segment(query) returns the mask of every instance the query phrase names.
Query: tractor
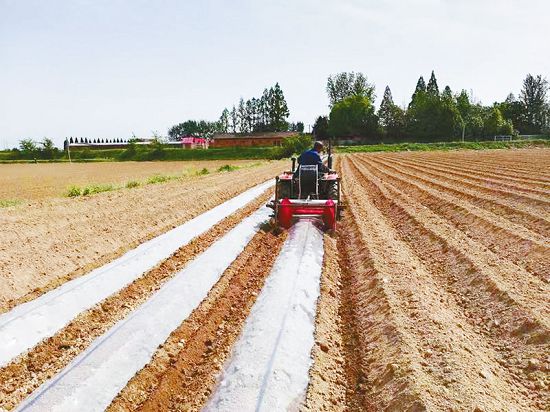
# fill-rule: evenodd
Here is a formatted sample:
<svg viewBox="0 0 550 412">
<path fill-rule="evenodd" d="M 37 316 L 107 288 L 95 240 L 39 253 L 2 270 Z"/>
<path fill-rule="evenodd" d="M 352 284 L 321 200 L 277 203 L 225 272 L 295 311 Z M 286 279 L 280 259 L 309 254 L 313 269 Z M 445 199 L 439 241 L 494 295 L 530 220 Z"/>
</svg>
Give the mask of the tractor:
<svg viewBox="0 0 550 412">
<path fill-rule="evenodd" d="M 331 144 L 329 150 L 327 158 L 327 166 L 329 171 L 325 173 L 320 172 L 317 165 L 296 165 L 296 158 L 292 158 L 292 168 L 276 177 L 275 192 L 275 198 L 267 205 L 274 210 L 274 217 L 278 225 L 286 229 L 290 228 L 297 219 L 304 218 L 315 218 L 321 220 L 326 229 L 332 230 L 336 229 L 336 221 L 340 215 L 341 204 L 340 199 L 340 178 L 336 171 L 332 170 L 332 161 Z"/>
</svg>

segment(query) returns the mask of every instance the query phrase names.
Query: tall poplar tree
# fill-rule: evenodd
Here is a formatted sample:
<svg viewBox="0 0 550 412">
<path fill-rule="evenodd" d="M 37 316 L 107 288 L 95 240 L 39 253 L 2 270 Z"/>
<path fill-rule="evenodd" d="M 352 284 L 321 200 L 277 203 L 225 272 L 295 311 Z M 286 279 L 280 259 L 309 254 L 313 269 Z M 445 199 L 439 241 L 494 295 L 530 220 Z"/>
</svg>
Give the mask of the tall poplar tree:
<svg viewBox="0 0 550 412">
<path fill-rule="evenodd" d="M 277 82 L 274 87 L 270 91 L 269 112 L 269 116 L 271 120 L 270 125 L 270 131 L 286 131 L 288 127 L 287 119 L 290 113 L 282 90 Z"/>
<path fill-rule="evenodd" d="M 523 106 L 524 112 L 524 119 L 527 133 L 540 133 L 548 126 L 549 120 L 549 104 L 547 100 L 547 94 L 549 87 L 547 80 L 540 75 L 535 76 L 528 74 L 524 80 L 520 96 L 520 100 Z"/>
<path fill-rule="evenodd" d="M 434 71 L 432 71 L 430 79 L 427 86 L 427 91 L 428 95 L 435 97 L 435 96 L 439 97 L 439 90 L 436 77 Z"/>
<path fill-rule="evenodd" d="M 386 86 L 381 104 L 379 110 L 378 114 L 379 120 L 381 126 L 386 127 L 390 121 L 390 117 L 392 112 L 392 107 L 394 106 L 394 102 L 392 96 L 391 90 L 390 90 L 389 86 Z"/>
<path fill-rule="evenodd" d="M 227 108 L 224 108 L 220 117 L 219 122 L 219 128 L 220 132 L 225 133 L 227 133 L 229 129 L 229 122 L 230 124 L 229 116 L 229 112 Z"/>
</svg>

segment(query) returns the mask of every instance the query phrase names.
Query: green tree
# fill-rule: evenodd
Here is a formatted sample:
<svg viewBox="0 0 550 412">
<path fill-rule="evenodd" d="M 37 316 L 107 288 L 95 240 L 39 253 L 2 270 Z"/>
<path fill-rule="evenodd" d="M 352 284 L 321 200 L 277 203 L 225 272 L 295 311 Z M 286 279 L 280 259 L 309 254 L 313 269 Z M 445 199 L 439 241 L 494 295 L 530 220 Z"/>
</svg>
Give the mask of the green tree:
<svg viewBox="0 0 550 412">
<path fill-rule="evenodd" d="M 57 156 L 58 150 L 51 139 L 45 137 L 40 144 L 41 144 L 42 148 L 41 147 L 42 157 L 48 159 L 53 159 Z"/>
<path fill-rule="evenodd" d="M 233 105 L 230 116 L 231 122 L 231 129 L 232 133 L 237 133 L 237 132 L 239 128 L 239 118 L 237 110 L 235 106 Z"/>
<path fill-rule="evenodd" d="M 378 113 L 379 122 L 385 137 L 395 140 L 398 140 L 404 137 L 405 129 L 405 113 L 401 108 L 394 104 L 390 88 L 387 85 L 384 94 Z"/>
<path fill-rule="evenodd" d="M 448 85 L 444 88 L 444 90 L 441 94 L 441 98 L 442 100 L 451 101 L 454 99 L 452 92 L 452 91 Z"/>
<path fill-rule="evenodd" d="M 374 107 L 368 97 L 364 96 L 358 96 L 354 95 L 336 103 L 331 110 L 329 118 L 329 131 L 330 135 L 339 137 L 348 136 L 359 136 L 363 137 L 370 142 L 375 142 L 377 137 L 378 119 L 374 112 Z"/>
<path fill-rule="evenodd" d="M 363 73 L 347 72 L 343 72 L 328 77 L 326 89 L 329 99 L 329 107 L 333 107 L 336 103 L 345 99 L 351 96 L 356 96 L 367 97 L 371 102 L 374 101 L 375 95 L 375 86 L 367 82 L 367 78 Z"/>
<path fill-rule="evenodd" d="M 391 91 L 389 87 L 390 86 L 386 86 L 381 104 L 378 113 L 379 120 L 382 127 L 386 127 L 389 121 L 390 115 L 391 117 L 392 106 L 394 106 L 394 103 Z"/>
<path fill-rule="evenodd" d="M 237 110 L 239 121 L 239 132 L 241 133 L 245 133 L 249 132 L 248 128 L 246 106 L 243 98 L 241 97 L 239 101 Z"/>
<path fill-rule="evenodd" d="M 549 88 L 547 80 L 540 75 L 535 76 L 528 74 L 524 80 L 520 98 L 524 111 L 525 133 L 542 133 L 548 124 L 549 103 L 547 101 L 547 93 Z"/>
<path fill-rule="evenodd" d="M 287 119 L 290 114 L 283 92 L 281 88 L 278 83 L 276 83 L 271 94 L 269 104 L 270 130 L 275 132 L 287 130 L 288 126 Z"/>
<path fill-rule="evenodd" d="M 497 104 L 504 118 L 511 121 L 514 126 L 520 131 L 523 132 L 527 131 L 528 127 L 526 127 L 524 120 L 524 110 L 523 106 L 521 102 L 517 100 L 514 94 L 510 93 L 507 97 L 503 103 Z"/>
<path fill-rule="evenodd" d="M 220 132 L 223 133 L 227 133 L 229 129 L 230 119 L 230 114 L 227 108 L 224 108 L 221 115 L 219 120 Z"/>
<path fill-rule="evenodd" d="M 416 103 L 418 99 L 423 99 L 426 93 L 426 85 L 423 76 L 420 76 L 417 82 L 417 84 L 414 92 L 411 98 L 411 102 L 409 106 Z"/>
<path fill-rule="evenodd" d="M 329 138 L 329 121 L 327 116 L 319 116 L 316 120 L 314 124 L 312 132 L 315 139 L 318 140 L 324 140 L 328 138 Z"/>
<path fill-rule="evenodd" d="M 439 97 L 439 90 L 437 82 L 434 71 L 432 71 L 430 79 L 428 83 L 426 91 L 427 91 L 428 95 L 435 97 Z"/>
<path fill-rule="evenodd" d="M 19 148 L 21 152 L 22 155 L 27 158 L 31 158 L 36 156 L 38 152 L 38 147 L 35 141 L 31 139 L 22 139 L 19 143 Z"/>
<path fill-rule="evenodd" d="M 484 127 L 484 123 L 482 115 L 480 111 L 473 111 L 466 117 L 465 122 L 466 127 L 465 132 L 466 136 L 473 138 L 479 138 L 483 137 Z"/>
<path fill-rule="evenodd" d="M 462 119 L 454 98 L 449 87 L 441 97 L 439 91 L 434 73 L 433 72 L 425 92 L 423 78 L 419 79 L 416 89 L 413 95 L 406 114 L 407 132 L 409 135 L 419 141 L 429 141 L 450 139 L 458 135 L 462 124 Z"/>
<path fill-rule="evenodd" d="M 495 104 L 489 111 L 486 118 L 484 122 L 484 131 L 486 136 L 493 136 L 503 134 L 512 134 L 513 126 L 510 121 L 505 120 L 497 104 Z"/>
<path fill-rule="evenodd" d="M 468 93 L 463 89 L 457 97 L 456 100 L 457 108 L 462 118 L 465 119 L 470 115 L 471 107 L 470 99 Z"/>
</svg>

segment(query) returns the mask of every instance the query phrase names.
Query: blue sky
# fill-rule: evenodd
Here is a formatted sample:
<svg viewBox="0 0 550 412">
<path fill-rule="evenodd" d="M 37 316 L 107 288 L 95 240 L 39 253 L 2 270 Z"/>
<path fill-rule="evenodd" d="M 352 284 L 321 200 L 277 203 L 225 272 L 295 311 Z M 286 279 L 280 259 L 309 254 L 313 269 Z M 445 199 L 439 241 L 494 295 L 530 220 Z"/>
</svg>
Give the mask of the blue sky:
<svg viewBox="0 0 550 412">
<path fill-rule="evenodd" d="M 264 88 L 279 82 L 288 101 L 292 120 L 312 124 L 316 116 L 328 112 L 325 84 L 328 75 L 342 71 L 363 71 L 376 86 L 380 98 L 386 85 L 390 84 L 396 104 L 407 104 L 419 75 L 427 77 L 434 68 L 441 89 L 448 83 L 455 92 L 465 87 L 485 104 L 504 99 L 509 92 L 518 93 L 526 73 L 541 74 L 550 79 L 549 26 L 550 2 L 543 0 L 506 1 L 488 0 L 377 0 L 198 1 L 92 0 L 0 0 L 0 148 L 16 146 L 21 138 L 52 138 L 59 146 L 65 136 L 105 138 L 149 136 L 153 130 L 164 134 L 171 125 L 190 118 L 215 120 L 224 108 L 237 102 L 240 97 L 259 96 Z"/>
</svg>

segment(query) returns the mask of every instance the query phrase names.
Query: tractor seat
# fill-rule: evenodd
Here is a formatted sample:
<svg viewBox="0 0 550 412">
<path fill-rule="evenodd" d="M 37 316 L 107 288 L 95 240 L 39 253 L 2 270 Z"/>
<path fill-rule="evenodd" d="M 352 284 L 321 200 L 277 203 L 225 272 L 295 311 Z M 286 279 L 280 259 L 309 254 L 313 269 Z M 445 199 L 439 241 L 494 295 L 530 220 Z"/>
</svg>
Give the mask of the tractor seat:
<svg viewBox="0 0 550 412">
<path fill-rule="evenodd" d="M 318 198 L 318 165 L 300 165 L 298 169 L 298 199 L 305 199 L 309 197 L 314 198 Z"/>
</svg>

